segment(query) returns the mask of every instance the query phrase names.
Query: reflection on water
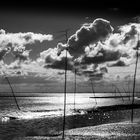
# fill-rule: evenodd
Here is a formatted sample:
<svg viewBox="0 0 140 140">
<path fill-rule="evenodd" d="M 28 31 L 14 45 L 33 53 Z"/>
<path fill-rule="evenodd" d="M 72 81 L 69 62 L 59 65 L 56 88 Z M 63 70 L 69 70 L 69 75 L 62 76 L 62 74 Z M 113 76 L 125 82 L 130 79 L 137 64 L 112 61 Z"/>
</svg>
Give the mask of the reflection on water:
<svg viewBox="0 0 140 140">
<path fill-rule="evenodd" d="M 15 103 L 13 97 L 1 97 L 0 100 L 0 116 L 6 115 L 19 116 L 23 118 L 27 118 L 38 117 L 46 115 L 47 116 L 58 115 L 62 115 L 63 113 L 63 109 L 64 95 L 59 93 L 60 94 L 50 94 L 46 93 L 48 94 L 43 94 L 46 96 L 36 97 L 16 97 L 18 101 L 18 103 L 21 109 L 21 111 L 18 111 Z M 130 103 L 130 99 L 128 98 L 123 99 L 121 98 L 96 98 L 96 100 L 93 98 L 89 98 L 92 97 L 97 97 L 115 96 L 113 93 L 96 93 L 94 96 L 93 93 L 89 94 L 81 94 L 77 93 L 75 97 L 75 108 L 78 109 L 85 109 L 94 107 L 98 106 L 111 105 L 126 103 Z M 67 104 L 66 109 L 67 115 L 72 113 L 72 111 L 74 108 L 74 96 L 71 92 L 71 94 L 67 94 Z M 97 106 L 96 104 L 97 101 Z"/>
</svg>

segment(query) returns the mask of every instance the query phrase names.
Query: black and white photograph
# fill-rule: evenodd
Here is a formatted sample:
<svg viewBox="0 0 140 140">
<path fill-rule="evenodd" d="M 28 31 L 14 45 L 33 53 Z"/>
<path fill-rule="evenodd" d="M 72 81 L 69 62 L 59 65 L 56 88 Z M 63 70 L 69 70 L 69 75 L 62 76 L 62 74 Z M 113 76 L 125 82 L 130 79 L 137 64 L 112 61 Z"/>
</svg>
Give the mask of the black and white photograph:
<svg viewBox="0 0 140 140">
<path fill-rule="evenodd" d="M 40 2 L 35 4 L 27 1 L 17 5 L 14 3 L 0 5 L 0 140 L 140 140 L 140 10 L 132 5 L 131 7 L 115 6 L 115 0 L 113 6 L 107 8 L 100 0 L 98 4 L 90 1 L 70 1 L 46 3 Z"/>
</svg>

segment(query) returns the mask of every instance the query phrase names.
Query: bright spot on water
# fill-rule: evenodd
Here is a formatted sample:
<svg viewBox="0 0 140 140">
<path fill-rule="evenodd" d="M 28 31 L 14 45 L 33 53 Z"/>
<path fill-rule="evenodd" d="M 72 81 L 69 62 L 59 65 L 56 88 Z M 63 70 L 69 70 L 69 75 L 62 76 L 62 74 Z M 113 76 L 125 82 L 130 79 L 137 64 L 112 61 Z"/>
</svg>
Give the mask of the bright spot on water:
<svg viewBox="0 0 140 140">
<path fill-rule="evenodd" d="M 1 120 L 2 124 L 3 123 L 10 121 L 10 118 L 8 117 L 2 117 Z"/>
</svg>

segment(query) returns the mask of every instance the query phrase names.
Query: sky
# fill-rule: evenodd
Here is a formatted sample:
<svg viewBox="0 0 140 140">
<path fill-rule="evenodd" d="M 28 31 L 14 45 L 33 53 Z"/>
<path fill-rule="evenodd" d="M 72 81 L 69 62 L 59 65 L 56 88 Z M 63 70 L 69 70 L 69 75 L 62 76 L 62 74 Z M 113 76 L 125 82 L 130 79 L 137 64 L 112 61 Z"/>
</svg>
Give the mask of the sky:
<svg viewBox="0 0 140 140">
<path fill-rule="evenodd" d="M 134 71 L 136 58 L 136 48 L 138 41 L 138 34 L 140 31 L 140 23 L 139 12 L 137 8 L 133 9 L 127 8 L 122 8 L 92 7 L 89 3 L 88 7 L 84 4 L 79 6 L 71 3 L 67 7 L 67 4 L 54 5 L 49 3 L 48 5 L 19 5 L 17 6 L 7 5 L 0 8 L 0 84 L 1 82 L 0 90 L 1 94 L 10 91 L 10 88 L 4 76 L 8 77 L 15 92 L 43 92 L 54 93 L 58 92 L 63 93 L 64 89 L 64 78 L 66 49 L 67 51 L 67 63 L 68 61 L 67 70 L 68 68 L 67 77 L 67 92 L 74 92 L 74 72 L 76 69 L 77 92 L 92 92 L 92 84 L 93 84 L 95 92 L 115 92 L 115 85 L 122 92 L 132 92 Z M 138 61 L 137 79 L 136 90 L 137 92 L 139 89 L 138 85 L 140 82 L 140 61 Z M 65 42 L 64 30 L 68 29 L 68 43 Z M 139 55 L 140 51 L 138 51 Z"/>
</svg>

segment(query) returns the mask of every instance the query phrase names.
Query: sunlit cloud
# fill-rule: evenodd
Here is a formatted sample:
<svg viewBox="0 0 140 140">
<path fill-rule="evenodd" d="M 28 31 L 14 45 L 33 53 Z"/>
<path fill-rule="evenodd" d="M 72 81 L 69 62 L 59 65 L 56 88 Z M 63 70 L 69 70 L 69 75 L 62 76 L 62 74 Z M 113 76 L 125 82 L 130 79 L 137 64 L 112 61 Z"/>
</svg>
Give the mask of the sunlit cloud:
<svg viewBox="0 0 140 140">
<path fill-rule="evenodd" d="M 85 53 L 85 47 L 91 44 L 97 43 L 99 40 L 103 40 L 111 34 L 113 30 L 112 25 L 111 27 L 110 22 L 104 19 L 99 18 L 99 19 L 94 20 L 93 23 L 88 24 L 84 25 L 78 30 L 77 30 L 75 34 L 71 36 L 68 40 L 68 45 L 67 43 L 68 49 L 69 51 L 72 56 L 77 57 Z M 63 46 L 60 47 L 63 48 Z"/>
<path fill-rule="evenodd" d="M 38 42 L 42 43 L 40 42 L 47 41 L 51 41 L 53 38 L 53 36 L 49 34 L 48 35 L 46 34 L 35 33 L 31 32 L 24 33 L 18 32 L 20 33 L 6 33 L 6 31 L 2 29 L 0 31 L 0 60 L 2 60 L 5 55 L 10 52 L 15 56 L 15 58 L 22 60 L 26 60 L 29 54 L 29 51 L 26 50 L 26 45 L 29 44 L 33 44 L 38 41 Z"/>
<path fill-rule="evenodd" d="M 47 50 L 40 53 L 40 57 L 36 61 L 41 64 L 47 68 L 60 69 L 65 69 L 65 59 L 66 49 L 68 54 L 67 60 L 68 62 L 68 70 L 74 71 L 75 68 L 77 71 L 77 75 L 83 75 L 87 77 L 96 79 L 100 80 L 104 78 L 104 75 L 108 76 L 107 75 L 109 66 L 110 67 L 123 67 L 131 65 L 135 62 L 136 52 L 136 47 L 139 39 L 137 34 L 139 33 L 140 29 L 140 25 L 135 23 L 131 23 L 126 25 L 120 26 L 118 30 L 118 33 L 113 33 L 113 29 L 109 21 L 102 19 L 97 19 L 92 22 L 94 23 L 83 24 L 83 25 L 80 29 L 76 31 L 76 33 L 69 38 L 67 44 L 59 43 L 58 44 L 56 48 L 51 48 Z M 140 54 L 140 49 L 139 52 Z"/>
<path fill-rule="evenodd" d="M 66 51 L 67 50 L 63 50 L 60 55 L 58 55 L 59 51 L 59 49 L 57 48 L 49 48 L 49 49 L 40 53 L 40 56 L 37 60 L 37 62 L 41 64 L 45 67 L 47 68 L 58 69 L 63 69 L 64 71 L 65 67 Z M 72 57 L 69 53 L 68 51 L 67 54 L 67 68 L 68 70 L 72 70 L 73 65 L 72 58 Z"/>
<path fill-rule="evenodd" d="M 77 76 L 81 77 L 85 77 L 86 80 L 92 79 L 96 81 L 111 79 L 116 80 L 114 79 L 120 80 L 125 79 L 125 76 L 130 75 L 130 73 L 124 74 L 124 76 L 118 74 L 116 70 L 125 67 L 133 68 L 130 65 L 134 65 L 136 56 L 136 47 L 139 40 L 138 35 L 140 32 L 140 24 L 136 23 L 130 23 L 119 27 L 117 33 L 113 32 L 113 28 L 109 21 L 100 18 L 95 20 L 91 23 L 83 24 L 81 28 L 76 31 L 73 35 L 69 37 L 67 44 L 58 43 L 56 47 L 48 49 L 38 53 L 39 57 L 34 60 L 30 60 L 30 52 L 33 50 L 27 50 L 25 45 L 35 43 L 36 41 L 41 42 L 46 40 L 49 41 L 53 39 L 51 35 L 47 35 L 32 33 L 7 33 L 3 30 L 0 30 L 0 61 L 10 52 L 16 60 L 10 64 L 1 63 L 0 66 L 5 68 L 8 75 L 17 76 L 21 75 L 24 76 L 31 76 L 36 77 L 43 78 L 47 80 L 56 80 L 64 81 L 64 73 L 66 61 L 66 51 L 67 53 L 67 69 L 70 77 L 72 77 L 74 71 L 76 68 Z M 138 51 L 140 57 L 140 48 Z M 109 74 L 113 71 L 113 74 Z M 131 70 L 132 74 L 134 72 Z M 68 79 L 71 80 L 71 78 Z"/>
</svg>

